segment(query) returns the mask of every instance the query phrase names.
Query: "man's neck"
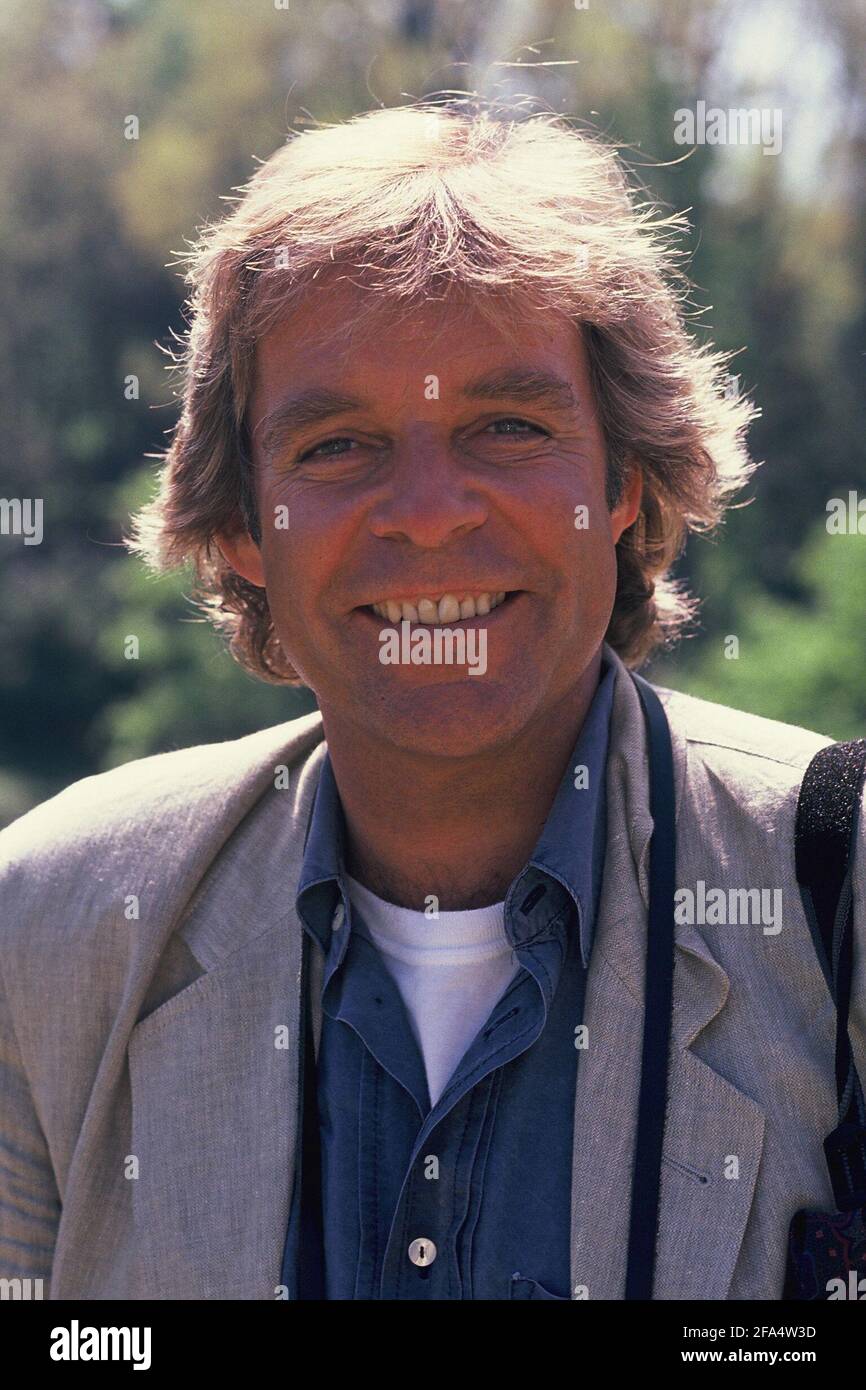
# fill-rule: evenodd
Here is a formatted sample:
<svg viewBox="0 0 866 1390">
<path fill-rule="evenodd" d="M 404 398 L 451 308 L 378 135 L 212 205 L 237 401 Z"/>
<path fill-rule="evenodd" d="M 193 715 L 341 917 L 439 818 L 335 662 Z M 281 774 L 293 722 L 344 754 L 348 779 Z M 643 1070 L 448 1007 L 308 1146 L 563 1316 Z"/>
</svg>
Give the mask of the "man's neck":
<svg viewBox="0 0 866 1390">
<path fill-rule="evenodd" d="M 328 751 L 347 822 L 346 867 L 350 874 L 383 899 L 422 911 L 433 896 L 438 910 L 466 910 L 501 901 L 513 879 L 528 860 L 540 836 L 597 687 L 600 657 L 582 682 L 553 711 L 548 710 L 502 749 L 459 760 L 436 758 L 366 740 L 356 726 L 348 727 L 323 713 Z"/>
</svg>

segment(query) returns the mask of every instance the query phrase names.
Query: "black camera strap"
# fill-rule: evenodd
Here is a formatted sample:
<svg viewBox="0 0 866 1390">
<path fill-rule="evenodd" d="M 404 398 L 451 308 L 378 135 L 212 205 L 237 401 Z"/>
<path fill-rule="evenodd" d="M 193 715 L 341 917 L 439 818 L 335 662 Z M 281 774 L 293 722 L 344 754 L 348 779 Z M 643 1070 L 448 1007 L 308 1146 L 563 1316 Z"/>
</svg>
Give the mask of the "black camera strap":
<svg viewBox="0 0 866 1390">
<path fill-rule="evenodd" d="M 645 1006 L 641 1079 L 632 1187 L 625 1299 L 650 1299 L 652 1295 L 657 1237 L 662 1147 L 663 1142 L 671 1016 L 674 948 L 675 836 L 674 779 L 670 735 L 664 710 L 651 685 L 631 672 L 641 701 L 648 729 L 650 777 L 650 808 L 654 824 L 650 845 Z M 310 1000 L 310 942 L 302 931 L 301 1005 L 304 1018 L 300 1075 L 302 1130 L 296 1165 L 296 1185 L 300 1204 L 297 1297 L 302 1300 L 322 1300 L 325 1296 L 321 1161 L 315 1054 Z"/>
<path fill-rule="evenodd" d="M 648 734 L 650 782 L 650 810 L 654 824 L 650 842 L 649 889 L 646 942 L 645 999 L 641 1077 L 632 1186 L 625 1300 L 647 1300 L 652 1299 L 658 1226 L 662 1153 L 666 1110 L 674 964 L 674 906 L 676 850 L 674 774 L 670 734 L 664 709 L 652 687 L 641 677 L 631 673 L 642 703 Z"/>
</svg>

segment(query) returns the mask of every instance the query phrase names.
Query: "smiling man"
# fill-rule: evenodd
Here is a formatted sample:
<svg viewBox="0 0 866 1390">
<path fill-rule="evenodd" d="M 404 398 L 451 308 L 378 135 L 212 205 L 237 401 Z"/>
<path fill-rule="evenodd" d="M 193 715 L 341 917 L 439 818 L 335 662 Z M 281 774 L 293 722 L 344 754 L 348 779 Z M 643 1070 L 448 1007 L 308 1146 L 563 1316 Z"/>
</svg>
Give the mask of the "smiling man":
<svg viewBox="0 0 866 1390">
<path fill-rule="evenodd" d="M 833 1011 L 793 872 L 794 816 L 802 773 L 826 738 L 641 684 L 631 673 L 691 615 L 688 597 L 666 576 L 689 531 L 713 526 L 750 469 L 743 442 L 751 407 L 724 391 L 724 359 L 692 343 L 677 305 L 666 222 L 636 208 L 613 153 L 552 116 L 513 120 L 471 103 L 380 111 L 293 138 L 262 167 L 232 213 L 207 231 L 190 259 L 191 306 L 183 408 L 155 499 L 138 519 L 135 546 L 156 568 L 193 561 L 208 612 L 255 676 L 314 690 L 316 714 L 228 743 L 163 754 L 81 782 L 23 818 L 3 834 L 3 1149 L 0 1183 L 0 1270 L 8 1277 L 50 1277 L 52 1298 L 533 1300 L 621 1299 L 643 1285 L 657 1298 L 780 1298 L 790 1219 L 799 1206 L 833 1204 L 822 1144 L 835 1119 Z M 665 1080 L 646 1099 L 641 1081 L 648 920 L 658 924 L 656 880 L 667 857 L 683 890 L 746 905 L 772 889 L 782 922 L 678 912 Z M 656 1196 L 642 1160 L 643 1112 L 660 1117 Z M 851 1027 L 857 1060 L 865 1059 L 859 946 Z M 650 1191 L 643 1266 L 628 1224 Z M 862 932 L 863 838 L 852 888 Z"/>
<path fill-rule="evenodd" d="M 222 554 L 250 584 L 265 592 L 281 646 L 320 704 L 330 760 L 352 832 L 347 859 L 354 876 L 394 903 L 417 906 L 433 895 L 442 909 L 483 907 L 500 900 L 534 847 L 596 688 L 616 589 L 615 543 L 639 513 L 641 475 L 634 468 L 612 509 L 606 503 L 606 454 L 585 351 L 570 324 L 517 309 L 511 325 L 497 326 L 466 301 L 422 303 L 399 314 L 386 299 L 363 319 L 365 291 L 339 281 L 272 329 L 260 342 L 249 412 L 258 516 L 289 520 L 285 529 L 265 523 L 258 543 L 247 533 L 221 536 Z M 382 633 L 405 624 L 473 630 L 486 636 L 484 678 L 472 680 L 465 666 L 379 661 Z M 576 530 L 577 508 L 585 508 L 594 524 Z"/>
</svg>

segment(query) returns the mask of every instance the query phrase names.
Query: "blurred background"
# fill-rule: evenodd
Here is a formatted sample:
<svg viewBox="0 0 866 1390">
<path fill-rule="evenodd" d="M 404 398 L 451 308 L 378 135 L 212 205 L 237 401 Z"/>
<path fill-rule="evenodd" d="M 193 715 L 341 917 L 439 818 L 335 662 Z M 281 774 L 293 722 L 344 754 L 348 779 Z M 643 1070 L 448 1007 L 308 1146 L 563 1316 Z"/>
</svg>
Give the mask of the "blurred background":
<svg viewBox="0 0 866 1390">
<path fill-rule="evenodd" d="M 152 491 L 156 464 L 145 456 L 164 448 L 177 411 L 162 345 L 183 329 L 183 283 L 175 258 L 205 219 L 220 216 L 229 193 L 295 129 L 449 88 L 524 98 L 588 123 L 620 146 L 642 184 L 672 209 L 688 211 L 697 332 L 740 354 L 731 368 L 763 413 L 750 433 L 752 455 L 764 464 L 715 539 L 693 538 L 678 568 L 703 598 L 700 630 L 648 671 L 657 682 L 842 738 L 866 734 L 866 534 L 828 532 L 828 501 L 866 495 L 862 377 L 866 348 L 866 7 L 858 0 L 499 0 L 66 0 L 0 0 L 0 72 L 5 95 L 0 146 L 0 408 L 3 424 L 0 496 L 44 499 L 44 539 L 37 545 L 0 533 L 0 824 L 76 779 L 153 752 L 232 737 L 314 708 L 309 693 L 261 685 L 240 672 L 190 604 L 188 578 L 152 578 L 119 544 L 130 514 Z M 759 145 L 698 145 L 691 153 L 675 141 L 675 112 L 702 100 L 710 106 L 779 108 L 783 114 L 782 152 L 768 158 Z M 129 659 L 128 635 L 139 638 L 139 658 Z"/>
</svg>

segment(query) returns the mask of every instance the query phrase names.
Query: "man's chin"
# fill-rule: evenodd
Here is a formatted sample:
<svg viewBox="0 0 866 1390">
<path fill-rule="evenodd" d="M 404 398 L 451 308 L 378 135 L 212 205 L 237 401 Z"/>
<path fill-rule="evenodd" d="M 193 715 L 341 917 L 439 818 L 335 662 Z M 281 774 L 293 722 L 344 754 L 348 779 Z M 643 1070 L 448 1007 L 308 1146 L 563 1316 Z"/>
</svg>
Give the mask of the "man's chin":
<svg viewBox="0 0 866 1390">
<path fill-rule="evenodd" d="M 511 742 L 532 713 L 522 709 L 513 686 L 485 677 L 459 676 L 452 679 L 404 685 L 384 683 L 357 714 L 370 737 L 384 745 L 421 756 L 462 758 L 492 751 Z"/>
</svg>

